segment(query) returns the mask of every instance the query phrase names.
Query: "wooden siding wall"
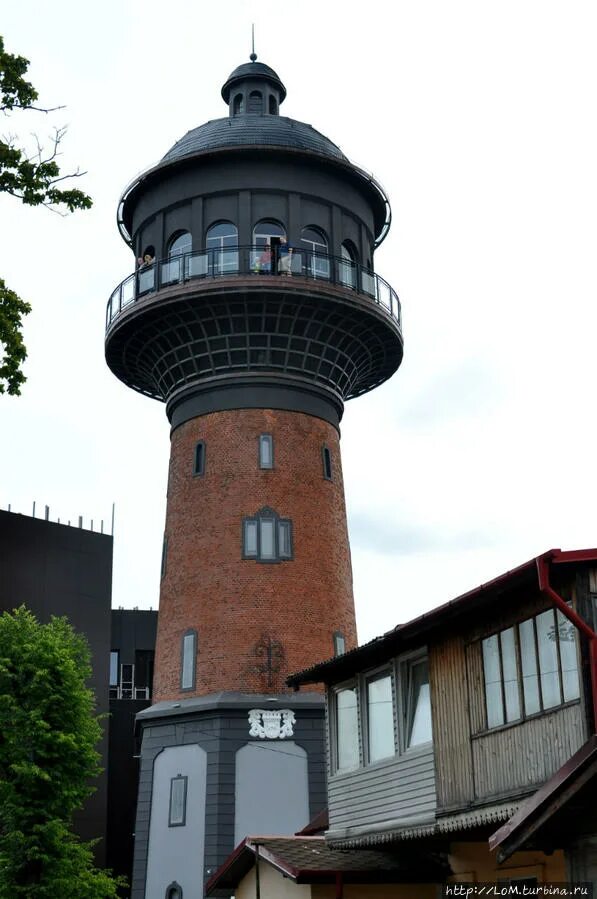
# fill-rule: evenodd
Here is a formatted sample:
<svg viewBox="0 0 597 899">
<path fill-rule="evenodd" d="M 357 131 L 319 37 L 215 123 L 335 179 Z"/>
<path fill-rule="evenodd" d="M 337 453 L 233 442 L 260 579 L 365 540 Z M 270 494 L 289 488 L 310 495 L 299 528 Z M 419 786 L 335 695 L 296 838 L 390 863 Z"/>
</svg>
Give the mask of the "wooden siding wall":
<svg viewBox="0 0 597 899">
<path fill-rule="evenodd" d="M 441 644 L 429 648 L 429 662 L 435 755 L 437 775 L 437 793 L 438 807 L 443 808 L 459 807 L 468 803 L 474 795 L 472 758 L 468 704 L 467 674 L 465 663 L 464 643 L 461 636 L 453 636 L 443 640 Z"/>
<path fill-rule="evenodd" d="M 531 719 L 520 724 L 488 732 L 473 739 L 472 744 L 477 799 L 502 795 L 508 792 L 543 783 L 579 749 L 585 739 L 580 702 Z"/>
<path fill-rule="evenodd" d="M 428 647 L 435 750 L 436 782 L 438 810 L 446 811 L 466 807 L 471 803 L 514 795 L 545 781 L 583 744 L 587 735 L 583 701 L 563 707 L 519 723 L 499 729 L 486 730 L 484 682 L 480 639 L 550 607 L 538 592 L 521 592 L 504 598 L 491 615 L 478 616 L 457 634 L 445 633 L 440 641 Z M 571 584 L 559 583 L 557 588 L 565 598 L 575 598 Z"/>
<path fill-rule="evenodd" d="M 433 746 L 420 750 L 412 750 L 387 762 L 359 769 L 349 773 L 330 776 L 328 783 L 328 805 L 331 836 L 350 828 L 351 830 L 374 825 L 382 831 L 384 825 L 414 817 L 433 819 L 436 805 Z"/>
</svg>

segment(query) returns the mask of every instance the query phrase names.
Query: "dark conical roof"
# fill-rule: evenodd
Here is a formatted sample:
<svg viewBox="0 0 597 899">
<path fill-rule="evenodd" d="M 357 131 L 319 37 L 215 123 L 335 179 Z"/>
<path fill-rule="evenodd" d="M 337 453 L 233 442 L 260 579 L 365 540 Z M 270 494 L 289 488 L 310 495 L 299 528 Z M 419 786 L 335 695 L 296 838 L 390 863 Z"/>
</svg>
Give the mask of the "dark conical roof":
<svg viewBox="0 0 597 899">
<path fill-rule="evenodd" d="M 274 84 L 276 88 L 280 91 L 280 104 L 286 96 L 286 88 L 277 74 L 272 68 L 263 63 L 253 61 L 240 65 L 231 73 L 222 88 L 221 93 L 225 102 L 229 103 L 230 92 L 233 86 L 244 80 L 267 80 Z"/>
<path fill-rule="evenodd" d="M 168 162 L 209 151 L 234 147 L 269 146 L 311 152 L 344 161 L 348 161 L 341 150 L 330 140 L 310 125 L 285 117 L 266 115 L 245 115 L 235 117 L 212 120 L 188 132 L 163 157 L 162 162 Z"/>
</svg>

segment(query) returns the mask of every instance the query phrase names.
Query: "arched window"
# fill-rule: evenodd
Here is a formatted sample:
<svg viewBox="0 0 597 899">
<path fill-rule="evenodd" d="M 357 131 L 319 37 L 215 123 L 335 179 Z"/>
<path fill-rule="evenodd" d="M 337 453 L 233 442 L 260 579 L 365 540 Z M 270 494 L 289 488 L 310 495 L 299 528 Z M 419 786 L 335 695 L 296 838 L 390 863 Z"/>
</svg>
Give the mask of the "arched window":
<svg viewBox="0 0 597 899">
<path fill-rule="evenodd" d="M 328 252 L 328 246 L 327 237 L 321 229 L 313 226 L 307 226 L 302 229 L 301 234 L 301 244 L 308 249 L 308 264 L 306 267 L 312 277 L 329 279 L 330 274 Z"/>
<path fill-rule="evenodd" d="M 269 114 L 276 115 L 278 110 L 277 100 L 273 95 L 269 95 Z"/>
<path fill-rule="evenodd" d="M 249 94 L 248 105 L 248 113 L 252 114 L 263 115 L 263 98 L 261 92 L 257 91 L 253 91 Z"/>
<path fill-rule="evenodd" d="M 178 231 L 171 239 L 168 245 L 168 257 L 171 259 L 175 257 L 183 255 L 191 251 L 192 247 L 192 238 L 190 232 L 186 231 Z"/>
<path fill-rule="evenodd" d="M 279 248 L 282 241 L 286 241 L 286 230 L 280 223 L 273 220 L 260 220 L 253 229 L 253 248 L 251 262 L 252 271 L 260 273 L 273 273 L 278 271 Z"/>
<path fill-rule="evenodd" d="M 213 274 L 222 274 L 238 272 L 238 229 L 233 223 L 226 221 L 211 225 L 206 234 L 206 246 L 210 259 L 210 268 Z"/>
<path fill-rule="evenodd" d="M 253 516 L 243 519 L 242 540 L 242 559 L 252 559 L 259 562 L 279 562 L 293 559 L 293 546 L 292 523 L 289 519 L 280 518 L 272 508 L 264 507 Z"/>
<path fill-rule="evenodd" d="M 178 231 L 171 238 L 167 246 L 167 251 L 168 261 L 160 263 L 160 280 L 162 285 L 165 285 L 178 282 L 183 280 L 183 266 L 185 255 L 191 252 L 192 246 L 192 240 L 190 232 L 186 231 Z"/>
<path fill-rule="evenodd" d="M 165 899 L 183 899 L 183 894 L 182 889 L 177 882 L 174 882 L 168 886 L 166 890 Z"/>
<path fill-rule="evenodd" d="M 344 241 L 341 246 L 341 257 L 342 261 L 339 264 L 339 281 L 344 285 L 352 288 L 356 288 L 357 282 L 357 266 L 358 258 L 356 250 L 350 241 Z"/>
<path fill-rule="evenodd" d="M 243 113 L 244 109 L 244 98 L 242 94 L 237 94 L 234 99 L 233 104 L 233 115 L 238 115 Z"/>
</svg>

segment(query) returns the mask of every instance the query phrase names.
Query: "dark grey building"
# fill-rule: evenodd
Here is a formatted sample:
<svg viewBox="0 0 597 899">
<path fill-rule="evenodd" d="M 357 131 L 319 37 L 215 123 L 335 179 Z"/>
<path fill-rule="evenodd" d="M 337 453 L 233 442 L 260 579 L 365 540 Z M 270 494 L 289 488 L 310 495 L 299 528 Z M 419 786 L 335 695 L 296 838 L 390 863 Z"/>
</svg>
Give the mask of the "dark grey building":
<svg viewBox="0 0 597 899">
<path fill-rule="evenodd" d="M 106 716 L 109 710 L 108 689 L 110 649 L 110 618 L 113 540 L 111 536 L 6 511 L 0 511 L 0 611 L 9 611 L 23 604 L 32 611 L 41 622 L 47 622 L 52 615 L 67 617 L 75 630 L 87 637 L 92 659 L 92 676 L 90 684 L 95 693 L 98 713 Z M 96 861 L 103 866 L 106 862 L 106 824 L 108 781 L 106 771 L 108 764 L 109 719 L 104 717 L 104 731 L 99 750 L 104 771 L 95 784 L 96 789 L 76 818 L 76 830 L 84 840 L 99 839 L 96 849 Z"/>
</svg>

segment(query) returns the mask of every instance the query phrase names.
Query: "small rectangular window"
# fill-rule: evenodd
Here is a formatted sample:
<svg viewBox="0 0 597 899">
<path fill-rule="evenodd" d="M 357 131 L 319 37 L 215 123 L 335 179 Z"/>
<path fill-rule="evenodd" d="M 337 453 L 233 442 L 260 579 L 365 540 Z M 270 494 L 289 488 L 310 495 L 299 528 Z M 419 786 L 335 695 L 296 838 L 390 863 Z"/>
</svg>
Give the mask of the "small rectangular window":
<svg viewBox="0 0 597 899">
<path fill-rule="evenodd" d="M 338 656 L 345 653 L 345 638 L 341 632 L 335 632 L 333 636 L 334 656 Z"/>
<path fill-rule="evenodd" d="M 184 635 L 182 645 L 181 683 L 181 690 L 193 689 L 195 685 L 196 636 L 195 631 L 190 631 Z"/>
<path fill-rule="evenodd" d="M 388 673 L 367 682 L 368 759 L 374 762 L 393 756 L 395 752 L 394 721 L 391 674 Z"/>
<path fill-rule="evenodd" d="M 331 454 L 330 449 L 326 446 L 324 446 L 322 451 L 323 463 L 323 474 L 324 478 L 328 480 L 332 480 L 332 471 Z"/>
<path fill-rule="evenodd" d="M 167 561 L 168 541 L 168 537 L 164 534 L 163 542 L 161 564 L 161 578 L 164 578 L 167 568 Z"/>
<path fill-rule="evenodd" d="M 257 520 L 244 520 L 244 544 L 243 548 L 245 557 L 257 557 Z"/>
<path fill-rule="evenodd" d="M 335 697 L 336 703 L 336 766 L 338 771 L 350 770 L 359 767 L 359 741 L 357 694 L 356 686 L 338 690 Z"/>
<path fill-rule="evenodd" d="M 263 518 L 259 520 L 260 530 L 260 559 L 274 559 L 276 555 L 275 550 L 275 545 L 274 541 L 275 537 L 274 525 L 275 523 L 273 518 Z"/>
<path fill-rule="evenodd" d="M 263 469 L 273 469 L 273 436 L 270 434 L 261 434 L 259 438 L 259 466 Z"/>
<path fill-rule="evenodd" d="M 202 440 L 195 445 L 193 476 L 203 476 L 205 471 L 205 443 Z"/>
<path fill-rule="evenodd" d="M 289 520 L 280 520 L 278 523 L 278 540 L 279 546 L 278 548 L 279 558 L 284 559 L 290 559 L 292 556 L 291 525 Z"/>
<path fill-rule="evenodd" d="M 109 687 L 113 687 L 118 686 L 119 651 L 110 651 L 110 653 Z"/>
<path fill-rule="evenodd" d="M 179 775 L 171 779 L 169 810 L 169 826 L 184 826 L 186 822 L 187 777 Z"/>
<path fill-rule="evenodd" d="M 428 663 L 426 659 L 420 659 L 407 664 L 406 689 L 406 747 L 410 748 L 432 742 L 432 721 Z"/>
</svg>

